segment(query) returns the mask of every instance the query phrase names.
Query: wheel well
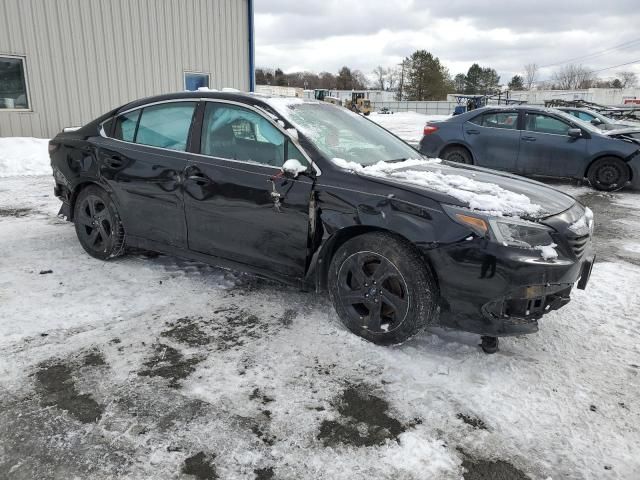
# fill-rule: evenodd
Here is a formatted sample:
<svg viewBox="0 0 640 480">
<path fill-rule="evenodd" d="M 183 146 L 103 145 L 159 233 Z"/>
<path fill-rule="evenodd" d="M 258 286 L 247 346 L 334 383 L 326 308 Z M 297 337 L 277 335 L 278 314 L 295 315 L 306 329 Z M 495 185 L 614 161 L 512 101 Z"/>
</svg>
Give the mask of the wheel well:
<svg viewBox="0 0 640 480">
<path fill-rule="evenodd" d="M 429 269 L 437 286 L 439 286 L 438 277 L 429 259 L 406 238 L 392 231 L 377 227 L 371 226 L 360 225 L 356 226 L 348 227 L 342 229 L 328 239 L 319 258 L 316 266 L 317 284 L 318 290 L 323 291 L 327 289 L 328 272 L 331 261 L 338 249 L 346 242 L 356 237 L 367 233 L 376 232 L 384 232 L 394 236 L 417 249 L 416 250 L 423 260 L 425 267 Z"/>
<path fill-rule="evenodd" d="M 75 208 L 76 201 L 81 191 L 89 186 L 94 185 L 104 189 L 101 185 L 95 182 L 91 181 L 87 181 L 77 185 L 74 189 L 71 194 L 70 201 L 70 210 L 69 214 L 70 216 L 69 221 L 73 221 L 74 212 Z"/>
<path fill-rule="evenodd" d="M 584 172 L 583 177 L 584 178 L 588 178 L 589 172 L 589 171 L 593 165 L 593 164 L 599 160 L 606 158 L 613 158 L 617 159 L 621 161 L 626 165 L 629 172 L 629 179 L 633 179 L 633 172 L 631 168 L 629 167 L 628 163 L 624 161 L 624 159 L 618 156 L 614 155 L 602 155 L 598 157 L 593 159 L 587 166 Z"/>
<path fill-rule="evenodd" d="M 448 144 L 442 148 L 440 152 L 439 151 L 439 156 L 443 154 L 448 150 L 452 149 L 453 148 L 461 148 L 463 149 L 469 154 L 473 164 L 475 163 L 475 159 L 473 154 L 470 149 L 466 146 L 462 144 L 458 143 L 454 143 L 452 144 Z"/>
</svg>

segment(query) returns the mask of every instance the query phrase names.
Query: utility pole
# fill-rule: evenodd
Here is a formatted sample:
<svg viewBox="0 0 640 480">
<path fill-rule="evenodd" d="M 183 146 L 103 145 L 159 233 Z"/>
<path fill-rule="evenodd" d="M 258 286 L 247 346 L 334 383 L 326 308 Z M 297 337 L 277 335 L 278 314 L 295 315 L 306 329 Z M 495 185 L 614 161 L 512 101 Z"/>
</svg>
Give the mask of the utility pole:
<svg viewBox="0 0 640 480">
<path fill-rule="evenodd" d="M 399 84 L 399 91 L 397 97 L 397 101 L 402 101 L 404 84 L 404 78 L 405 60 L 404 60 L 399 64 L 397 65 L 401 66 L 401 76 Z"/>
</svg>

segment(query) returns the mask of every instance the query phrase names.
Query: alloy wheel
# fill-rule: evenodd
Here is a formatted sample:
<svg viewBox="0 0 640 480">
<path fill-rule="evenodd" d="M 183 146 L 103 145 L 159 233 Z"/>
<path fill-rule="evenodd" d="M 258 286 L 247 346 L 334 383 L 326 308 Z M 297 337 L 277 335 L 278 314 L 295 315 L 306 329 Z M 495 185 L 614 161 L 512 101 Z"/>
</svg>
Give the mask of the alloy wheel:
<svg viewBox="0 0 640 480">
<path fill-rule="evenodd" d="M 353 325 L 358 325 L 372 333 L 384 333 L 389 332 L 399 327 L 406 317 L 409 306 L 409 294 L 406 282 L 397 267 L 387 258 L 373 252 L 357 252 L 348 257 L 341 266 L 338 275 L 338 296 Z"/>
<path fill-rule="evenodd" d="M 96 195 L 90 195 L 83 199 L 78 212 L 76 220 L 80 225 L 80 230 L 88 247 L 95 251 L 106 251 L 112 240 L 112 232 L 113 220 L 112 215 L 103 200 Z"/>
</svg>

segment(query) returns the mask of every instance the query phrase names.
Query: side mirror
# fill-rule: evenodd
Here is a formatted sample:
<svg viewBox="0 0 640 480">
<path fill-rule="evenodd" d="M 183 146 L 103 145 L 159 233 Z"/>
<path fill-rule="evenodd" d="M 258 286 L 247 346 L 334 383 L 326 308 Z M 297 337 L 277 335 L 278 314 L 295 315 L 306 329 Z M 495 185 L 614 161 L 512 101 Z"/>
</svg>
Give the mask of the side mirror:
<svg viewBox="0 0 640 480">
<path fill-rule="evenodd" d="M 282 165 L 281 169 L 284 175 L 289 178 L 297 178 L 298 175 L 307 171 L 307 167 L 303 166 L 299 160 L 295 159 L 289 159 Z"/>
<path fill-rule="evenodd" d="M 582 137 L 582 130 L 578 128 L 570 128 L 567 133 L 569 137 L 574 138 L 578 138 Z"/>
</svg>

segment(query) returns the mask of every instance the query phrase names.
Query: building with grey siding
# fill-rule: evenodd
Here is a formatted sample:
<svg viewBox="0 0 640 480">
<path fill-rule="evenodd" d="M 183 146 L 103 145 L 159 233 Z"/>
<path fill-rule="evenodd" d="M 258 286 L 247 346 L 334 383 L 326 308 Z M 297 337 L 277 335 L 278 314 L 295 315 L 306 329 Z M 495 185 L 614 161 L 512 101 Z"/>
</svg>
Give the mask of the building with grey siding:
<svg viewBox="0 0 640 480">
<path fill-rule="evenodd" d="M 111 109 L 138 98 L 206 86 L 217 89 L 228 87 L 253 91 L 253 0 L 0 0 L 0 137 L 17 136 L 52 137 L 65 127 L 82 125 Z"/>
</svg>

